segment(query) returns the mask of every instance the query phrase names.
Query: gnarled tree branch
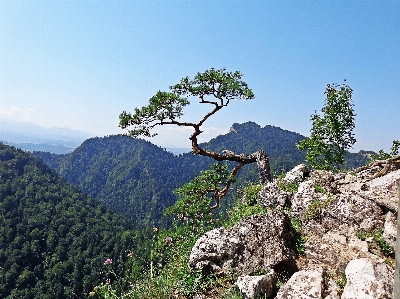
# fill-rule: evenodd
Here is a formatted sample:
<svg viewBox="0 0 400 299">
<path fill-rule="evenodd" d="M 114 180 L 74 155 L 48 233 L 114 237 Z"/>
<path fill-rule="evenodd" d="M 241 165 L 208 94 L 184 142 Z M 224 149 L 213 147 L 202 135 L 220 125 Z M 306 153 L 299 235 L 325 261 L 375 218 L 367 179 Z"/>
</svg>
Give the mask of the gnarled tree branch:
<svg viewBox="0 0 400 299">
<path fill-rule="evenodd" d="M 222 154 L 214 151 L 201 148 L 198 143 L 198 137 L 202 132 L 201 127 L 207 119 L 224 107 L 228 105 L 231 100 L 238 99 L 253 99 L 254 95 L 245 82 L 241 81 L 242 74 L 239 72 L 226 72 L 225 69 L 217 70 L 211 69 L 202 73 L 198 73 L 192 81 L 187 77 L 182 79 L 180 83 L 170 87 L 171 92 L 163 92 L 159 91 L 155 96 L 150 99 L 149 105 L 141 108 L 142 109 L 135 108 L 135 113 L 131 114 L 124 111 L 120 116 L 120 127 L 124 129 L 131 125 L 135 128 L 128 133 L 133 137 L 141 136 L 151 137 L 157 134 L 151 134 L 150 130 L 159 125 L 166 125 L 189 126 L 193 127 L 194 131 L 190 137 L 193 154 L 198 155 L 207 156 L 219 161 L 230 161 L 239 163 L 231 172 L 235 176 L 239 170 L 244 165 L 256 162 L 258 166 L 260 175 L 260 183 L 264 184 L 267 180 L 271 180 L 270 166 L 268 157 L 264 151 L 260 151 L 250 154 L 236 154 L 230 151 L 226 151 Z M 198 97 L 201 104 L 209 104 L 215 107 L 202 117 L 198 123 L 184 122 L 177 121 L 183 114 L 183 108 L 190 103 L 187 97 Z M 214 198 L 218 207 L 219 201 L 228 191 L 231 181 L 225 188 L 215 193 Z M 213 98 L 217 100 L 211 100 L 206 97 Z"/>
</svg>

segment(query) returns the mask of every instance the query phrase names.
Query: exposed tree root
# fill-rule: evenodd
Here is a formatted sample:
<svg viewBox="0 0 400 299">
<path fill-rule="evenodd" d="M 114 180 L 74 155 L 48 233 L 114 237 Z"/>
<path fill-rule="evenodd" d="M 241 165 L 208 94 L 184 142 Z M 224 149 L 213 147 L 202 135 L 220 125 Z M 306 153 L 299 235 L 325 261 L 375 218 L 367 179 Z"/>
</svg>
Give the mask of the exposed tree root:
<svg viewBox="0 0 400 299">
<path fill-rule="evenodd" d="M 367 165 L 358 168 L 349 173 L 354 174 L 355 174 L 360 172 L 378 166 L 383 168 L 380 171 L 373 175 L 374 176 L 370 179 L 374 179 L 382 176 L 386 174 L 392 170 L 394 168 L 400 168 L 400 156 L 396 156 L 385 160 L 378 160 L 374 161 Z"/>
</svg>

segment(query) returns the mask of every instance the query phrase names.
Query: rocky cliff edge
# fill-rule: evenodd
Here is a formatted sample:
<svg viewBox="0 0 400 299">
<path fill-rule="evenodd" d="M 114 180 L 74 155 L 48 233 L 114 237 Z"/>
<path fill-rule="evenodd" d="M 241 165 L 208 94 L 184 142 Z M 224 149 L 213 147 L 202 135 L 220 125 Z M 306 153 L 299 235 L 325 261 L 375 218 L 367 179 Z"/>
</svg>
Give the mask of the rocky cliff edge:
<svg viewBox="0 0 400 299">
<path fill-rule="evenodd" d="M 269 213 L 247 217 L 230 229 L 220 228 L 208 232 L 198 239 L 191 252 L 189 267 L 221 275 L 234 274 L 239 277 L 236 284 L 243 298 L 298 298 L 361 299 L 393 298 L 394 271 L 395 263 L 394 256 L 397 232 L 396 227 L 399 189 L 396 182 L 400 180 L 400 170 L 382 173 L 382 166 L 364 167 L 350 173 L 339 173 L 317 170 L 309 172 L 305 164 L 297 166 L 283 177 L 267 184 L 259 193 L 258 204 L 269 209 Z"/>
</svg>

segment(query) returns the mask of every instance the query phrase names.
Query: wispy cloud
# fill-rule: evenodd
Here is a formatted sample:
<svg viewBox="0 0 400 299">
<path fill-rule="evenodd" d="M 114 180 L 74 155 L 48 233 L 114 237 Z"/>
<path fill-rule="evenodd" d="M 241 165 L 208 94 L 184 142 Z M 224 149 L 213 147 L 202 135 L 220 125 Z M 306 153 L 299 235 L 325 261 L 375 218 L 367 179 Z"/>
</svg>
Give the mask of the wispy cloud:
<svg viewBox="0 0 400 299">
<path fill-rule="evenodd" d="M 28 122 L 33 120 L 35 111 L 31 108 L 23 108 L 13 105 L 9 106 L 11 107 L 5 108 L 0 107 L 0 117 L 8 119 L 11 119 L 19 121 L 23 121 Z"/>
</svg>

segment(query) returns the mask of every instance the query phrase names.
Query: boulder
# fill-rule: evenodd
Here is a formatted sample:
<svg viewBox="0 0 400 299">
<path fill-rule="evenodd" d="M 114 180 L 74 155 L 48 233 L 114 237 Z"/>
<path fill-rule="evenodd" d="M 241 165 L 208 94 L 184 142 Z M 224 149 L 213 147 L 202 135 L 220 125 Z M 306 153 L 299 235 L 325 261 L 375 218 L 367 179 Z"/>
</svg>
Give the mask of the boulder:
<svg viewBox="0 0 400 299">
<path fill-rule="evenodd" d="M 385 219 L 384 228 L 383 238 L 390 246 L 394 248 L 394 252 L 396 250 L 397 230 L 397 216 L 391 212 L 389 211 L 386 215 Z"/>
<path fill-rule="evenodd" d="M 257 200 L 257 203 L 261 206 L 268 208 L 274 208 L 281 207 L 283 208 L 286 204 L 288 200 L 292 197 L 291 193 L 280 189 L 276 181 L 269 183 L 265 186 L 263 188 L 259 193 Z"/>
<path fill-rule="evenodd" d="M 312 180 L 308 180 L 303 182 L 299 184 L 298 192 L 294 196 L 292 200 L 292 204 L 291 205 L 294 212 L 299 215 L 304 213 L 315 200 L 324 201 L 328 201 L 328 195 L 324 193 L 320 193 L 315 190 L 315 182 Z"/>
<path fill-rule="evenodd" d="M 341 299 L 357 299 L 361 298 L 366 299 L 374 299 L 393 298 L 394 270 L 384 263 L 376 263 L 366 258 L 353 260 L 348 263 L 345 271 L 347 282 L 342 295 Z"/>
<path fill-rule="evenodd" d="M 192 249 L 189 260 L 189 267 L 192 269 L 200 269 L 204 272 L 210 272 L 222 274 L 233 273 L 241 275 L 250 275 L 260 271 L 268 270 L 281 265 L 293 266 L 296 254 L 292 249 L 294 237 L 289 217 L 280 210 L 275 210 L 267 214 L 250 216 L 245 218 L 229 230 L 222 228 L 215 229 L 205 234 L 198 239 Z"/>
<path fill-rule="evenodd" d="M 324 290 L 324 285 L 323 272 L 322 268 L 316 270 L 310 269 L 303 270 L 295 273 L 292 276 L 286 283 L 285 285 L 280 288 L 275 299 L 309 299 L 322 298 Z"/>
<path fill-rule="evenodd" d="M 299 182 L 303 181 L 306 176 L 309 172 L 307 166 L 304 164 L 299 164 L 291 170 L 286 174 L 284 179 L 283 180 L 284 183 L 292 183 Z"/>
<path fill-rule="evenodd" d="M 279 291 L 276 298 L 326 298 L 330 299 L 371 298 L 393 298 L 394 269 L 392 257 L 384 255 L 371 235 L 364 240 L 359 239 L 362 234 L 383 228 L 383 239 L 394 248 L 397 235 L 396 218 L 399 192 L 396 182 L 400 177 L 400 170 L 387 173 L 381 177 L 375 178 L 381 167 L 365 167 L 352 173 L 334 173 L 327 171 L 312 171 L 304 182 L 308 174 L 303 166 L 299 165 L 285 179 L 269 183 L 260 191 L 257 202 L 262 206 L 274 209 L 267 214 L 247 217 L 230 229 L 220 228 L 207 233 L 198 240 L 192 250 L 189 263 L 190 268 L 217 273 L 243 275 L 236 284 L 245 298 L 251 298 L 258 293 L 265 277 L 251 276 L 260 271 L 275 271 L 275 277 L 292 277 Z M 299 182 L 298 192 L 294 194 L 284 191 L 279 184 Z M 345 270 L 347 283 L 344 289 L 341 280 L 336 281 L 342 274 Z M 301 254 L 294 253 L 293 248 L 301 249 Z M 290 218 L 296 226 L 297 232 L 292 228 Z M 329 273 L 323 280 L 324 272 Z"/>
<path fill-rule="evenodd" d="M 258 276 L 251 276 L 247 275 L 239 277 L 236 283 L 236 285 L 239 289 L 244 299 L 252 299 L 256 298 L 261 295 L 267 298 L 271 296 L 275 288 L 276 282 L 276 278 L 274 270 L 272 268 L 267 274 Z"/>
</svg>

